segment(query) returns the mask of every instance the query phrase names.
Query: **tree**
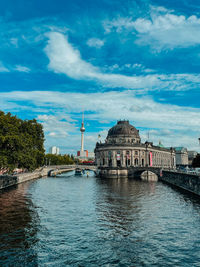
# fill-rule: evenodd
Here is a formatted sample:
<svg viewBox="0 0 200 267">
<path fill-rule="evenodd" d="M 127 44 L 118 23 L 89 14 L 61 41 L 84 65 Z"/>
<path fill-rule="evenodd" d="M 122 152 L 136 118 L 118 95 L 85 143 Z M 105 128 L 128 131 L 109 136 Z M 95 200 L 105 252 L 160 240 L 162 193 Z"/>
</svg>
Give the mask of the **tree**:
<svg viewBox="0 0 200 267">
<path fill-rule="evenodd" d="M 47 164 L 50 163 L 52 165 L 69 165 L 74 164 L 74 160 L 70 157 L 72 156 L 66 155 L 61 156 L 63 155 L 47 154 L 46 153 L 46 158 Z"/>
<path fill-rule="evenodd" d="M 200 167 L 200 154 L 196 154 L 198 155 L 193 159 L 192 166 L 192 167 L 197 168 L 195 167 Z"/>
<path fill-rule="evenodd" d="M 11 170 L 17 167 L 20 168 L 25 168 L 29 170 L 32 170 L 44 164 L 44 136 L 43 129 L 42 125 L 38 123 L 35 119 L 31 120 L 22 120 L 14 116 L 12 116 L 10 112 L 6 114 L 0 110 L 0 168 L 7 168 Z"/>
</svg>

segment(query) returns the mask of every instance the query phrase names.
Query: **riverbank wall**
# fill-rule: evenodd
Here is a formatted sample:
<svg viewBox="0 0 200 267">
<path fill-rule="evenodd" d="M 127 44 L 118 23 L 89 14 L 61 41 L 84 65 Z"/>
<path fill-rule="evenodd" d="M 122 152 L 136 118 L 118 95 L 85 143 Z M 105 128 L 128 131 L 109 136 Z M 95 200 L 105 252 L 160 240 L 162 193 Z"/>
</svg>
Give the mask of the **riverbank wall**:
<svg viewBox="0 0 200 267">
<path fill-rule="evenodd" d="M 174 186 L 178 188 L 196 195 L 200 197 L 200 176 L 189 174 L 177 172 L 166 171 L 162 171 L 162 175 L 163 176 L 159 177 L 159 180 L 168 184 Z"/>
<path fill-rule="evenodd" d="M 102 167 L 98 175 L 99 177 L 104 178 L 116 178 L 127 177 L 131 179 L 140 179 L 150 181 L 156 181 L 158 180 L 166 183 L 172 186 L 174 186 L 180 189 L 196 195 L 200 198 L 200 176 L 194 174 L 190 174 L 181 172 L 178 172 L 174 170 L 162 170 L 162 172 L 160 168 L 155 168 L 135 167 L 129 168 L 129 170 L 126 168 L 114 168 L 110 167 L 104 168 Z"/>
<path fill-rule="evenodd" d="M 4 175 L 0 176 L 0 190 L 15 185 L 31 180 L 39 178 L 46 176 L 47 176 L 49 169 L 45 167 L 30 173 L 24 173 L 16 175 Z"/>
<path fill-rule="evenodd" d="M 55 176 L 62 173 L 74 170 L 76 166 L 74 165 L 54 165 L 56 166 L 51 166 L 41 167 L 41 168 L 29 173 L 25 173 L 14 175 L 1 175 L 0 178 L 0 190 L 12 186 L 28 181 L 35 179 L 41 178 L 47 176 Z"/>
<path fill-rule="evenodd" d="M 73 171 L 75 168 L 75 167 L 71 168 L 61 169 L 56 169 L 48 172 L 48 176 L 54 177 L 59 174 L 61 174 L 67 172 Z"/>
</svg>

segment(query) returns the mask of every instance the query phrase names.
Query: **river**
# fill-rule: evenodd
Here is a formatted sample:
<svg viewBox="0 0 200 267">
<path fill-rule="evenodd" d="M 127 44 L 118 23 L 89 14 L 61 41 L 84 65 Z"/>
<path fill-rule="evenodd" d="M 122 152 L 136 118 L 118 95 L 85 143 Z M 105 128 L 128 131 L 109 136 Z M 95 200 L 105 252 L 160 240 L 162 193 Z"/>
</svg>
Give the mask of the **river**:
<svg viewBox="0 0 200 267">
<path fill-rule="evenodd" d="M 54 178 L 48 177 L 21 184 L 0 193 L 0 266 L 20 266 L 57 266 L 81 266 L 85 267 L 94 266 L 175 266 L 200 266 L 200 201 L 188 195 L 182 193 L 160 182 L 146 182 L 124 179 L 112 179 L 102 180 L 95 177 L 91 171 L 88 179 L 86 176 L 76 177 L 72 171 Z"/>
</svg>

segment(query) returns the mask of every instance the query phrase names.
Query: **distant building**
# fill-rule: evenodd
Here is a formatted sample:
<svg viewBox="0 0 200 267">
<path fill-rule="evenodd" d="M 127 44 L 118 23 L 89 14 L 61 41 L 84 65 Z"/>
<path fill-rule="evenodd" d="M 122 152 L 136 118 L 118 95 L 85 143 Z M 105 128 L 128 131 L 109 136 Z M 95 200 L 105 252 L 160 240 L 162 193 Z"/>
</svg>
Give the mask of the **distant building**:
<svg viewBox="0 0 200 267">
<path fill-rule="evenodd" d="M 91 159 L 95 159 L 95 153 L 93 152 L 88 152 L 88 158 Z"/>
<path fill-rule="evenodd" d="M 195 151 L 188 151 L 188 165 L 191 166 L 194 158 L 196 158 L 196 157 L 198 153 Z"/>
<path fill-rule="evenodd" d="M 86 158 L 88 157 L 88 150 L 83 150 L 85 151 L 77 151 L 77 157 Z"/>
<path fill-rule="evenodd" d="M 181 147 L 175 147 L 174 150 L 175 148 L 176 158 L 176 166 L 179 167 L 183 167 L 188 166 L 188 153 L 187 148 Z"/>
<path fill-rule="evenodd" d="M 60 149 L 58 147 L 54 146 L 52 146 L 51 148 L 50 146 L 49 153 L 52 154 L 59 155 L 60 153 Z"/>
</svg>

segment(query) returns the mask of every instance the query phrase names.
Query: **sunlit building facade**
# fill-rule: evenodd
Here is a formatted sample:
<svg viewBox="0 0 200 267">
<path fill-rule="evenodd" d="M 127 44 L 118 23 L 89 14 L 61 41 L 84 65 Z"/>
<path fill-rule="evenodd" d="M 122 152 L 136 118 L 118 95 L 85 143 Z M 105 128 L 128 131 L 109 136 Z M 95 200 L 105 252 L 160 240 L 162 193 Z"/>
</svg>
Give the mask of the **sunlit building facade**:
<svg viewBox="0 0 200 267">
<path fill-rule="evenodd" d="M 95 159 L 97 167 L 103 171 L 107 170 L 116 168 L 127 169 L 130 167 L 160 167 L 168 169 L 175 168 L 176 165 L 175 152 L 173 148 L 168 149 L 161 146 L 156 146 L 151 142 L 141 143 L 141 139 L 138 130 L 127 121 L 118 121 L 116 125 L 109 130 L 105 143 L 97 143 L 95 150 Z"/>
</svg>

